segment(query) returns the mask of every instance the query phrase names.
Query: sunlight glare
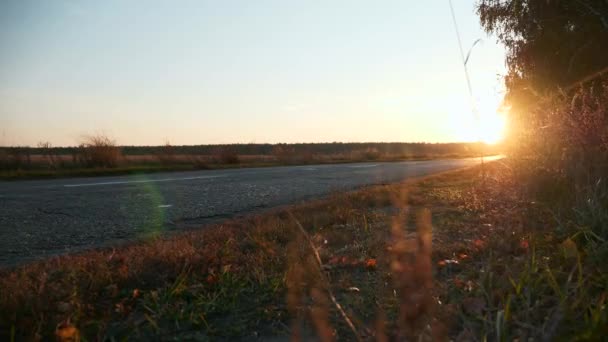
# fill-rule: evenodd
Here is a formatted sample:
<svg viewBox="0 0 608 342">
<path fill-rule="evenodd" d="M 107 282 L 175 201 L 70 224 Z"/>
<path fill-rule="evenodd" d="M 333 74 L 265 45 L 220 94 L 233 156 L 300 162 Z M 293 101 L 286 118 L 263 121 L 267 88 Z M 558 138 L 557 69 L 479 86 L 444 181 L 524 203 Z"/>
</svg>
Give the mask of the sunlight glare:
<svg viewBox="0 0 608 342">
<path fill-rule="evenodd" d="M 507 120 L 507 114 L 501 111 L 490 111 L 481 112 L 478 120 L 474 118 L 470 113 L 456 118 L 452 121 L 454 133 L 458 136 L 460 141 L 469 142 L 482 142 L 488 144 L 496 144 L 501 142 L 504 138 L 506 132 Z"/>
<path fill-rule="evenodd" d="M 478 135 L 480 141 L 489 144 L 496 144 L 500 142 L 504 137 L 505 130 L 506 124 L 506 118 L 504 114 L 500 113 L 494 113 L 487 115 L 481 115 L 479 120 Z"/>
</svg>

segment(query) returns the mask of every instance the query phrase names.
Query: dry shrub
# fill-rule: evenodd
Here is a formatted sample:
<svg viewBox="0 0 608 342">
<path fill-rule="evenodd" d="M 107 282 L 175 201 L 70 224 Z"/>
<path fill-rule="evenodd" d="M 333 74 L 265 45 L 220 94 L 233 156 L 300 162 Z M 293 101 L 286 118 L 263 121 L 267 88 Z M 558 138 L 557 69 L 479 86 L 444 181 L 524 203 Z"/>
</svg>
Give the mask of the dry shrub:
<svg viewBox="0 0 608 342">
<path fill-rule="evenodd" d="M 219 163 L 224 164 L 239 164 L 240 162 L 239 156 L 234 148 L 227 146 L 225 146 L 221 148 L 216 152 L 216 157 Z"/>
<path fill-rule="evenodd" d="M 0 169 L 8 169 L 9 167 L 9 154 L 7 149 L 3 148 L 1 149 L 0 150 Z"/>
<path fill-rule="evenodd" d="M 382 155 L 380 151 L 377 150 L 379 149 L 373 148 L 367 148 L 367 149 L 359 151 L 354 151 L 352 154 L 352 159 L 357 160 L 379 160 Z"/>
<path fill-rule="evenodd" d="M 585 229 L 590 229 L 605 240 L 608 236 L 608 190 L 606 175 L 608 175 L 608 81 L 594 86 L 582 87 L 571 93 L 563 93 L 531 111 L 519 120 L 515 120 L 517 134 L 517 143 L 512 146 L 512 153 L 515 164 L 514 169 L 517 173 L 525 191 L 530 192 L 541 200 L 551 204 L 561 216 L 560 221 L 572 219 L 576 225 Z"/>
<path fill-rule="evenodd" d="M 121 155 L 121 149 L 116 145 L 115 141 L 104 135 L 94 135 L 85 137 L 84 141 L 78 146 L 78 150 L 75 156 L 76 161 L 80 164 L 86 167 L 95 167 L 112 168 L 117 166 Z"/>
<path fill-rule="evenodd" d="M 166 166 L 175 164 L 176 162 L 175 148 L 169 143 L 171 142 L 166 142 L 164 146 L 161 147 L 159 152 L 157 155 L 158 159 L 161 164 L 162 165 Z"/>
<path fill-rule="evenodd" d="M 29 147 L 10 147 L 1 150 L 0 153 L 0 168 L 7 170 L 13 170 L 26 169 L 31 167 L 31 155 Z"/>
<path fill-rule="evenodd" d="M 273 145 L 272 154 L 278 161 L 285 163 L 311 163 L 314 159 L 314 155 L 309 149 L 305 149 L 301 151 L 297 151 L 294 146 L 292 146 L 285 144 L 278 144 L 274 146 Z"/>
<path fill-rule="evenodd" d="M 551 104 L 533 113 L 531 122 L 525 127 L 524 140 L 518 145 L 526 151 L 518 151 L 520 155 L 531 155 L 537 163 L 536 167 L 560 176 L 567 177 L 577 184 L 581 184 L 595 181 L 597 177 L 606 174 L 608 157 L 608 85 L 601 87 L 601 91 L 598 95 L 594 89 L 581 89 L 572 95 L 563 95 L 553 100 Z"/>
<path fill-rule="evenodd" d="M 50 142 L 39 142 L 37 146 L 41 151 L 43 157 L 48 167 L 54 169 L 61 164 L 61 159 L 55 154 L 53 150 L 52 145 Z"/>
<path fill-rule="evenodd" d="M 201 156 L 190 156 L 189 159 L 189 163 L 194 166 L 194 168 L 202 170 L 208 169 L 210 168 L 209 163 L 207 159 Z"/>
<path fill-rule="evenodd" d="M 365 159 L 370 160 L 376 160 L 380 158 L 381 157 L 381 153 L 375 148 L 369 148 L 365 150 L 363 155 Z"/>
<path fill-rule="evenodd" d="M 276 157 L 278 161 L 287 162 L 292 161 L 292 160 L 295 155 L 295 150 L 293 147 L 281 144 L 279 144 L 272 147 L 272 155 Z"/>
</svg>

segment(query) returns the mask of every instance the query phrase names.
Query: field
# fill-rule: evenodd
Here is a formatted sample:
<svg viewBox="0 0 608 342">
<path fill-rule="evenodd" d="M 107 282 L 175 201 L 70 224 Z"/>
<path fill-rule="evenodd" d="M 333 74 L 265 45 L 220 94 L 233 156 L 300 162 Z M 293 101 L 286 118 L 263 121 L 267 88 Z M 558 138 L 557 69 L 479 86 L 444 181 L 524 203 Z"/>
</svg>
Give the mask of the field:
<svg viewBox="0 0 608 342">
<path fill-rule="evenodd" d="M 204 229 L 115 249 L 100 250 L 52 259 L 0 272 L 0 331 L 2 339 L 42 339 L 82 337 L 88 339 L 191 339 L 195 340 L 308 337 L 317 336 L 322 340 L 382 340 L 418 336 L 425 340 L 525 340 L 532 338 L 594 339 L 605 335 L 608 319 L 605 308 L 606 266 L 582 245 L 581 236 L 564 229 L 557 229 L 547 206 L 532 202 L 518 190 L 510 163 L 495 162 L 484 166 L 450 172 L 399 184 L 372 187 L 229 222 Z"/>
<path fill-rule="evenodd" d="M 482 145 L 475 143 L 441 144 L 409 143 L 350 143 L 306 144 L 254 144 L 175 146 L 170 145 L 158 146 L 118 146 L 111 140 L 106 137 L 92 137 L 91 141 L 78 147 L 52 147 L 42 144 L 47 147 L 10 147 L 0 148 L 0 179 L 6 180 L 79 176 L 117 175 L 170 171 L 178 171 L 243 167 L 261 167 L 268 166 L 383 161 L 425 160 L 430 159 L 475 157 L 481 154 L 491 155 L 501 152 L 500 146 Z"/>
</svg>

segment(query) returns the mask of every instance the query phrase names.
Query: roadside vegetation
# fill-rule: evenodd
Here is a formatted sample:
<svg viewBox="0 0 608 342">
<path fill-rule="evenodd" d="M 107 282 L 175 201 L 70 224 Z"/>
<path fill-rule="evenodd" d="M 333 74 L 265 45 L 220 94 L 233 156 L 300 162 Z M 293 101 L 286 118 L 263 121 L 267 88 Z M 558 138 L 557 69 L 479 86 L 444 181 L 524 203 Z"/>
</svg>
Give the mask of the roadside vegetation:
<svg viewBox="0 0 608 342">
<path fill-rule="evenodd" d="M 343 143 L 311 144 L 243 144 L 221 145 L 176 146 L 168 142 L 161 146 L 119 146 L 115 140 L 103 135 L 86 136 L 77 147 L 54 147 L 48 142 L 41 142 L 35 147 L 0 147 L 0 178 L 4 180 L 53 177 L 113 175 L 167 171 L 179 171 L 249 167 L 378 161 L 393 161 L 475 157 L 481 154 L 492 155 L 500 152 L 500 147 L 473 143 L 434 144 L 418 143 Z"/>
</svg>

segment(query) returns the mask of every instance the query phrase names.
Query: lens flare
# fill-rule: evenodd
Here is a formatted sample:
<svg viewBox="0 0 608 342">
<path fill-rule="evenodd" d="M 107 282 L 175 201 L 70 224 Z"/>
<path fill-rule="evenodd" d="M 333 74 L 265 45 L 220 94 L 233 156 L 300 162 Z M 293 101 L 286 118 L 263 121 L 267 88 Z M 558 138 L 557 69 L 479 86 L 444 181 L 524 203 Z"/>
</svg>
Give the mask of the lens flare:
<svg viewBox="0 0 608 342">
<path fill-rule="evenodd" d="M 150 238 L 154 238 L 159 236 L 164 232 L 166 217 L 166 211 L 170 208 L 164 203 L 162 194 L 153 182 L 142 182 L 136 183 L 134 191 L 128 196 L 128 200 L 121 206 L 129 220 L 131 225 L 139 232 L 138 237 L 143 239 Z M 143 181 L 150 180 L 148 176 L 140 175 L 135 178 L 139 181 Z"/>
</svg>

